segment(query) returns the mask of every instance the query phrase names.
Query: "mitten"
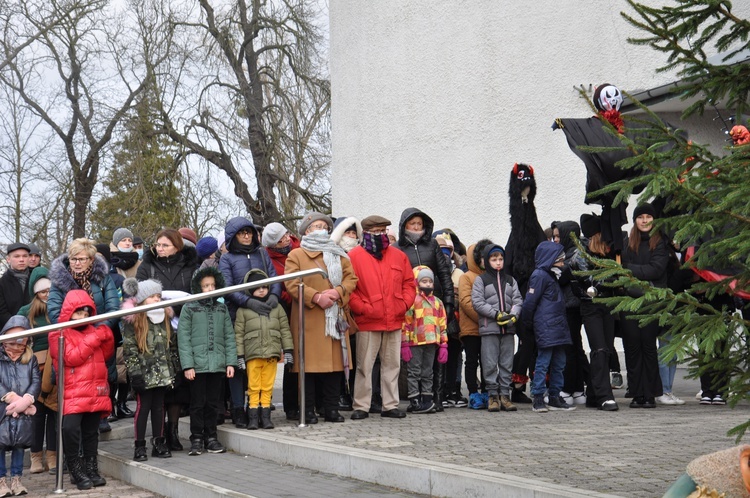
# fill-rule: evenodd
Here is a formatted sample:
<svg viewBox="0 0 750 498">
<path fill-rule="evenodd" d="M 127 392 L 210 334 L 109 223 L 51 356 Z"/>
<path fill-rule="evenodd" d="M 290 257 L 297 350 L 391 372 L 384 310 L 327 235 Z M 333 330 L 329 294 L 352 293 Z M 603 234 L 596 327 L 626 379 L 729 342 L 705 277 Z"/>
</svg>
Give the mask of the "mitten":
<svg viewBox="0 0 750 498">
<path fill-rule="evenodd" d="M 137 393 L 141 393 L 145 392 L 146 388 L 145 380 L 142 375 L 135 375 L 130 377 L 131 388 Z"/>
<path fill-rule="evenodd" d="M 268 316 L 272 308 L 267 304 L 263 302 L 256 299 L 248 299 L 246 306 L 260 315 Z"/>
<path fill-rule="evenodd" d="M 286 351 L 283 353 L 284 359 L 284 364 L 293 365 L 294 361 L 292 352 L 290 351 Z"/>
<path fill-rule="evenodd" d="M 267 299 L 266 300 L 266 305 L 267 305 L 272 309 L 276 307 L 278 305 L 279 301 L 278 297 L 274 294 L 269 294 Z"/>
<path fill-rule="evenodd" d="M 439 346 L 438 355 L 438 363 L 443 364 L 447 363 L 448 357 L 448 353 L 447 344 L 442 344 Z"/>
<path fill-rule="evenodd" d="M 411 347 L 406 343 L 402 343 L 401 348 L 401 357 L 403 361 L 408 363 L 411 360 L 412 356 Z"/>
<path fill-rule="evenodd" d="M 37 410 L 35 405 L 33 403 L 23 412 L 24 414 L 25 415 L 32 416 L 36 414 Z"/>
<path fill-rule="evenodd" d="M 25 395 L 18 398 L 7 406 L 6 411 L 7 415 L 12 415 L 17 417 L 18 414 L 24 412 L 31 406 L 32 406 L 34 401 L 32 396 Z"/>
<path fill-rule="evenodd" d="M 238 369 L 243 370 L 247 369 L 246 368 L 245 356 L 239 356 L 237 357 Z"/>
</svg>

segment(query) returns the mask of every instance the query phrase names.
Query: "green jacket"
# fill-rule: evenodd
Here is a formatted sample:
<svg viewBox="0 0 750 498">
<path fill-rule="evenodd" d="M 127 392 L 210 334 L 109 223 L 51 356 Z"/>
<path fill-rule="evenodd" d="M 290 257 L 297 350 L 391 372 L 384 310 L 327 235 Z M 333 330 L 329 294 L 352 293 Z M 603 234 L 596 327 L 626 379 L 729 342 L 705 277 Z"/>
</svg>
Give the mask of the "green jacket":
<svg viewBox="0 0 750 498">
<path fill-rule="evenodd" d="M 183 306 L 180 316 L 178 331 L 178 338 L 180 362 L 183 371 L 193 368 L 198 373 L 212 373 L 225 372 L 227 366 L 236 366 L 237 360 L 237 352 L 230 315 L 226 305 L 212 300 L 200 300 Z"/>
<path fill-rule="evenodd" d="M 282 350 L 291 352 L 294 346 L 287 318 L 282 306 L 275 306 L 267 318 L 247 308 L 238 308 L 235 323 L 235 332 L 237 347 L 237 354 L 244 357 L 246 361 L 258 358 L 280 358 Z"/>
<path fill-rule="evenodd" d="M 169 346 L 167 344 L 166 330 L 164 326 L 165 322 L 154 324 L 149 320 L 149 326 L 146 339 L 148 352 L 140 352 L 136 343 L 134 325 L 125 318 L 122 322 L 123 350 L 126 368 L 130 376 L 142 376 L 147 389 L 170 386 L 174 380 L 175 365 L 177 358 L 176 338 L 173 331 Z"/>
</svg>

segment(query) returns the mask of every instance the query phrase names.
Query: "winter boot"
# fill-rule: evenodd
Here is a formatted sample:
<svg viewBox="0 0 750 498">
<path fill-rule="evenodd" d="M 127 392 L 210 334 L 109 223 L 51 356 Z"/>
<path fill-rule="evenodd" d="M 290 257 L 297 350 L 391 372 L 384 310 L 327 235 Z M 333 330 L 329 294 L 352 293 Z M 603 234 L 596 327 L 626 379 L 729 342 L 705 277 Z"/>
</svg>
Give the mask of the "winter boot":
<svg viewBox="0 0 750 498">
<path fill-rule="evenodd" d="M 235 427 L 240 429 L 244 429 L 248 427 L 247 415 L 243 406 L 238 408 L 233 408 L 233 415 Z"/>
<path fill-rule="evenodd" d="M 340 411 L 353 411 L 352 401 L 352 397 L 348 394 L 344 393 L 339 396 L 339 400 L 338 409 Z"/>
<path fill-rule="evenodd" d="M 259 412 L 258 408 L 248 408 L 247 413 L 248 417 L 247 430 L 257 430 L 259 427 Z"/>
<path fill-rule="evenodd" d="M 7 480 L 7 476 L 4 476 L 0 477 L 0 497 L 3 497 L 12 496 L 12 491 Z"/>
<path fill-rule="evenodd" d="M 409 405 L 406 410 L 408 412 L 414 413 L 419 409 L 420 405 L 420 396 L 416 395 L 418 396 L 410 397 L 409 400 Z"/>
<path fill-rule="evenodd" d="M 70 475 L 71 483 L 76 485 L 79 490 L 85 490 L 93 488 L 93 483 L 86 473 L 83 458 L 77 455 L 67 459 Z"/>
<path fill-rule="evenodd" d="M 179 440 L 178 423 L 167 423 L 167 445 L 170 450 L 175 451 L 182 451 L 183 447 Z"/>
<path fill-rule="evenodd" d="M 106 485 L 106 480 L 98 474 L 98 464 L 97 457 L 95 454 L 94 456 L 84 457 L 86 470 L 86 474 L 94 487 L 97 487 Z"/>
<path fill-rule="evenodd" d="M 57 452 L 53 451 L 47 450 L 45 456 L 45 467 L 49 469 L 49 474 L 55 475 L 57 467 Z"/>
<path fill-rule="evenodd" d="M 201 436 L 190 436 L 191 446 L 188 455 L 191 456 L 197 456 L 203 454 L 203 440 Z"/>
<path fill-rule="evenodd" d="M 10 490 L 13 496 L 17 496 L 26 495 L 28 492 L 27 488 L 22 484 L 20 480 L 21 476 L 13 476 L 11 479 L 11 485 Z"/>
<path fill-rule="evenodd" d="M 134 455 L 133 460 L 138 461 L 146 461 L 148 460 L 146 448 L 146 440 L 136 440 L 135 443 Z"/>
<path fill-rule="evenodd" d="M 160 458 L 170 458 L 172 455 L 170 450 L 166 443 L 166 439 L 163 437 L 159 437 L 151 439 L 152 448 L 152 456 Z"/>
<path fill-rule="evenodd" d="M 43 458 L 43 451 L 37 452 L 31 452 L 30 457 L 31 464 L 29 472 L 33 474 L 41 473 L 44 471 Z"/>
<path fill-rule="evenodd" d="M 205 440 L 205 448 L 208 453 L 223 453 L 227 450 L 221 444 L 215 436 L 209 437 Z"/>
<path fill-rule="evenodd" d="M 271 412 L 270 407 L 260 407 L 260 427 L 264 429 L 274 429 L 274 426 L 271 420 L 270 416 Z"/>
<path fill-rule="evenodd" d="M 491 395 L 489 398 L 488 408 L 488 412 L 499 412 L 500 410 L 500 400 L 498 395 Z"/>
<path fill-rule="evenodd" d="M 434 413 L 436 410 L 436 405 L 433 401 L 433 395 L 423 394 L 422 396 L 422 400 L 420 404 L 418 409 L 413 410 L 413 413 L 419 414 L 426 413 Z"/>
</svg>

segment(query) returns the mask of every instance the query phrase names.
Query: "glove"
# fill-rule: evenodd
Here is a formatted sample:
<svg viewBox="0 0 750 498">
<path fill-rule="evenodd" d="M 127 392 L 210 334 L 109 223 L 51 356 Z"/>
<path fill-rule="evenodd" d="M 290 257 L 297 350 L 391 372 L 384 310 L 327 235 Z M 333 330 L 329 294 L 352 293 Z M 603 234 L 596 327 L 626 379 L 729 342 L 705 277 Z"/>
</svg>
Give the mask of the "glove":
<svg viewBox="0 0 750 498">
<path fill-rule="evenodd" d="M 237 359 L 237 365 L 239 370 L 246 370 L 246 366 L 245 357 L 243 356 L 238 356 Z"/>
<path fill-rule="evenodd" d="M 438 363 L 443 364 L 447 363 L 448 357 L 448 353 L 447 344 L 442 344 L 439 346 L 438 355 Z"/>
<path fill-rule="evenodd" d="M 292 365 L 294 364 L 293 353 L 290 351 L 284 351 L 283 355 L 284 359 L 284 364 L 287 365 Z"/>
<path fill-rule="evenodd" d="M 501 326 L 505 326 L 510 324 L 514 324 L 517 322 L 517 318 L 515 315 L 502 312 L 499 312 L 496 318 L 496 323 Z"/>
<path fill-rule="evenodd" d="M 32 396 L 25 395 L 18 398 L 7 406 L 6 411 L 7 414 L 16 417 L 21 413 L 25 412 L 29 407 L 33 405 L 34 400 Z"/>
<path fill-rule="evenodd" d="M 32 416 L 36 414 L 37 410 L 35 405 L 33 404 L 32 404 L 22 413 L 25 415 Z M 18 415 L 13 415 L 16 416 Z"/>
<path fill-rule="evenodd" d="M 408 363 L 412 358 L 412 356 L 411 347 L 407 344 L 406 343 L 402 343 L 401 348 L 401 357 L 403 361 Z"/>
<path fill-rule="evenodd" d="M 269 315 L 272 308 L 266 303 L 260 301 L 252 298 L 247 300 L 246 306 L 260 315 L 267 316 Z"/>
<path fill-rule="evenodd" d="M 146 388 L 145 380 L 142 375 L 136 375 L 130 377 L 131 388 L 137 393 L 141 393 L 145 392 Z"/>
<path fill-rule="evenodd" d="M 266 300 L 265 304 L 269 306 L 271 309 L 276 308 L 276 307 L 279 303 L 279 298 L 274 294 L 269 294 Z"/>
</svg>

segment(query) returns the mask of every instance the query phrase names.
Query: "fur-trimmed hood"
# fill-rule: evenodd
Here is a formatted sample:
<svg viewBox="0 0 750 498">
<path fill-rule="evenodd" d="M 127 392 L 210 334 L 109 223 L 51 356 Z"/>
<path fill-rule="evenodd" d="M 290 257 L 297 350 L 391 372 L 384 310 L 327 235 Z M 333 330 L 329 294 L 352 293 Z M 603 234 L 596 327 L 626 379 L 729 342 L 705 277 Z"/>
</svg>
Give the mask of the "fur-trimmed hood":
<svg viewBox="0 0 750 498">
<path fill-rule="evenodd" d="M 54 259 L 51 265 L 48 276 L 52 284 L 65 294 L 74 289 L 80 289 L 70 272 L 69 257 L 66 253 Z M 93 267 L 90 281 L 100 286 L 109 272 L 109 266 L 100 254 L 96 254 L 93 263 Z"/>
<path fill-rule="evenodd" d="M 208 266 L 200 269 L 195 272 L 191 280 L 191 294 L 199 294 L 203 292 L 200 286 L 200 281 L 207 276 L 213 276 L 215 280 L 216 289 L 223 289 L 226 285 L 223 274 L 215 267 Z"/>
<path fill-rule="evenodd" d="M 341 241 L 342 237 L 349 227 L 355 224 L 358 241 L 362 242 L 362 235 L 363 231 L 361 223 L 357 218 L 349 216 L 337 218 L 334 224 L 334 227 L 330 235 L 331 240 L 337 244 Z"/>
</svg>

